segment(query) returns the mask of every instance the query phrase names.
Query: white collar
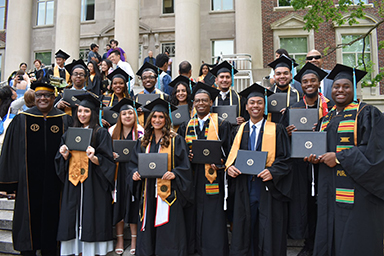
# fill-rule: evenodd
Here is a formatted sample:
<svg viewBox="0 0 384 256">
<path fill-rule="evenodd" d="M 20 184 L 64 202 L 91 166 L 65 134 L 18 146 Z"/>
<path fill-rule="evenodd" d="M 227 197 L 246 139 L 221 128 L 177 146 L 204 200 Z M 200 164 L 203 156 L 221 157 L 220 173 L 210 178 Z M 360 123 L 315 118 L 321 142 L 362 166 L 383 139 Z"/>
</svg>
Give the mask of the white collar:
<svg viewBox="0 0 384 256">
<path fill-rule="evenodd" d="M 252 131 L 252 127 L 254 124 L 259 131 L 263 122 L 264 118 L 263 117 L 260 121 L 255 124 L 250 120 L 252 119 L 249 119 L 249 123 L 250 131 Z"/>
<path fill-rule="evenodd" d="M 208 114 L 202 119 L 201 120 L 198 116 L 198 120 L 200 121 L 204 121 L 204 122 L 209 118 L 210 114 Z"/>
</svg>

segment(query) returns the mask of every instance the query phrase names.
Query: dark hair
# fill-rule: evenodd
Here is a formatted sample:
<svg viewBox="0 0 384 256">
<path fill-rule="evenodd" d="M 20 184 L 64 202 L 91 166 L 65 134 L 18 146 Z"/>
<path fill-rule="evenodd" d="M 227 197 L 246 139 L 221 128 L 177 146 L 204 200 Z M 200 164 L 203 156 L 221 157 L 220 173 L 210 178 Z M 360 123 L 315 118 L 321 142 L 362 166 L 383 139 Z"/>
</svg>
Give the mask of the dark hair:
<svg viewBox="0 0 384 256">
<path fill-rule="evenodd" d="M 111 48 L 111 45 L 109 44 L 105 45 L 110 48 Z"/>
<path fill-rule="evenodd" d="M 118 45 L 118 41 L 114 39 L 111 39 L 110 42 L 110 44 L 115 43 L 117 47 Z"/>
<path fill-rule="evenodd" d="M 42 63 L 40 59 L 35 59 L 33 63 L 38 62 L 41 66 L 42 64 Z"/>
<path fill-rule="evenodd" d="M 168 63 L 169 58 L 166 54 L 162 53 L 164 54 L 158 54 L 156 58 L 156 66 L 159 67 L 163 67 L 165 63 Z"/>
<path fill-rule="evenodd" d="M 19 67 L 20 69 L 22 65 L 26 65 L 28 67 L 27 63 L 23 62 L 21 63 L 20 63 Z"/>
<path fill-rule="evenodd" d="M 208 68 L 208 72 L 210 70 L 209 67 L 209 65 L 205 63 L 203 63 L 200 68 L 199 72 L 199 76 L 203 75 L 202 71 L 204 66 L 206 66 Z"/>
<path fill-rule="evenodd" d="M 280 56 L 284 54 L 285 55 L 288 57 L 290 57 L 287 51 L 288 50 L 286 50 L 282 48 L 278 49 L 274 52 L 277 53 L 280 55 Z"/>
<path fill-rule="evenodd" d="M 161 146 L 168 147 L 170 143 L 170 138 L 171 138 L 177 135 L 176 134 L 171 127 L 171 121 L 168 114 L 164 112 L 161 111 L 164 115 L 165 119 L 165 124 L 162 130 L 163 135 L 162 139 L 160 143 Z M 151 120 L 155 112 L 160 112 L 160 111 L 155 111 L 150 113 L 147 119 L 146 123 L 144 127 L 144 136 L 142 137 L 141 144 L 142 147 L 146 147 L 149 143 L 152 136 L 154 132 L 154 129 L 151 123 Z"/>
<path fill-rule="evenodd" d="M 89 128 L 93 129 L 92 138 L 92 142 L 90 143 L 94 145 L 96 141 L 96 132 L 99 127 L 100 127 L 99 122 L 99 115 L 95 110 L 91 109 L 91 116 L 89 126 Z M 83 125 L 79 120 L 77 115 L 78 109 L 79 108 L 76 108 L 75 113 L 74 112 L 75 116 L 73 119 L 74 120 L 73 124 L 73 127 L 83 127 Z"/>
<path fill-rule="evenodd" d="M 20 71 L 19 69 L 16 73 L 16 76 L 22 76 L 26 73 L 24 71 L 20 69 Z"/>
<path fill-rule="evenodd" d="M 191 92 L 189 86 L 189 85 L 184 82 L 179 82 L 174 88 L 172 91 L 171 98 L 171 104 L 178 106 L 179 105 L 179 101 L 176 96 L 177 88 L 180 84 L 184 86 L 185 86 L 187 93 L 187 99 L 186 99 L 188 104 L 188 108 L 191 112 L 192 108 L 192 104 L 193 105 L 192 101 L 192 97 Z"/>
<path fill-rule="evenodd" d="M 108 71 L 113 65 L 111 61 L 112 60 L 107 59 L 105 59 L 101 61 L 106 63 L 108 68 L 107 73 L 109 72 Z M 107 76 L 108 74 L 107 75 L 103 72 L 101 72 L 102 77 L 102 81 L 103 80 L 107 79 Z"/>
<path fill-rule="evenodd" d="M 113 50 L 110 54 L 115 54 L 119 56 L 121 56 L 121 54 L 119 50 L 117 49 Z"/>
<path fill-rule="evenodd" d="M 9 86 L 4 86 L 0 88 L 0 117 L 3 118 L 7 113 L 13 99 L 12 100 L 13 91 L 11 87 Z"/>
<path fill-rule="evenodd" d="M 91 64 L 93 65 L 94 73 L 95 71 L 95 76 L 99 77 L 101 76 L 100 73 L 97 63 L 93 60 L 92 60 L 87 64 Z"/>
<path fill-rule="evenodd" d="M 97 44 L 93 43 L 90 45 L 90 49 L 92 50 L 97 47 L 99 47 Z"/>
<path fill-rule="evenodd" d="M 186 74 L 190 72 L 192 68 L 191 64 L 187 61 L 182 61 L 179 65 L 179 70 L 180 74 Z"/>
</svg>

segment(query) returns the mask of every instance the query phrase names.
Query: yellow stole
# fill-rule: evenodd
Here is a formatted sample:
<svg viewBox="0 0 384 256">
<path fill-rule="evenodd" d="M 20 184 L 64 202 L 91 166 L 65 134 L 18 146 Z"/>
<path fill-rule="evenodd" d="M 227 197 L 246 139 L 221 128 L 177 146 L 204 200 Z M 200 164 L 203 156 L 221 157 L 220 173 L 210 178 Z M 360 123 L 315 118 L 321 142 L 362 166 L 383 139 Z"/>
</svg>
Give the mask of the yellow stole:
<svg viewBox="0 0 384 256">
<path fill-rule="evenodd" d="M 268 152 L 267 156 L 266 167 L 271 167 L 275 160 L 276 150 L 276 124 L 273 122 L 265 121 L 262 142 L 262 146 L 261 151 Z M 229 155 L 225 164 L 226 168 L 225 171 L 229 167 L 234 164 L 234 162 L 237 157 L 238 151 L 240 147 L 241 142 L 245 125 L 249 125 L 249 122 L 245 122 L 240 126 L 235 138 Z"/>
<path fill-rule="evenodd" d="M 166 180 L 159 178 L 157 178 L 157 193 L 163 201 L 167 202 L 170 206 L 172 203 L 166 201 L 166 200 L 171 194 L 171 180 Z M 159 154 L 160 153 L 167 153 L 168 157 L 168 171 L 172 172 L 172 166 L 174 166 L 174 164 L 172 161 L 173 157 L 172 156 L 174 153 L 174 143 L 175 139 L 173 136 L 171 139 L 171 144 L 166 148 L 162 146 L 161 146 Z"/>
<path fill-rule="evenodd" d="M 70 151 L 71 155 L 71 157 L 69 161 L 69 176 L 68 178 L 71 183 L 76 187 L 79 182 L 83 183 L 86 180 L 88 176 L 89 160 L 87 156 L 86 152 L 73 150 L 74 151 Z"/>
<path fill-rule="evenodd" d="M 55 65 L 54 68 L 54 76 L 56 77 L 60 77 L 59 69 L 58 66 Z M 68 84 L 70 84 L 70 75 L 66 69 L 65 71 L 66 77 L 65 79 Z"/>
</svg>

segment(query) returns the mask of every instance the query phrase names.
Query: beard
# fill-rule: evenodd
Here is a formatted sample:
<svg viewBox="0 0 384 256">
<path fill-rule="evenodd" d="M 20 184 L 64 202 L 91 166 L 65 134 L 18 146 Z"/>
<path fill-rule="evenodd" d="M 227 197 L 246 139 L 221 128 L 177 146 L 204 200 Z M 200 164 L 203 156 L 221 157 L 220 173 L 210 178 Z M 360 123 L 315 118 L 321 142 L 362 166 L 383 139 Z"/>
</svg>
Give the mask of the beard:
<svg viewBox="0 0 384 256">
<path fill-rule="evenodd" d="M 277 87 L 281 89 L 286 87 L 290 84 L 290 80 L 288 83 L 284 84 L 282 84 L 276 83 Z"/>
<path fill-rule="evenodd" d="M 309 94 L 305 93 L 304 94 L 305 96 L 309 98 L 313 98 L 317 97 L 318 93 L 318 91 L 316 91 L 314 92 Z"/>
</svg>

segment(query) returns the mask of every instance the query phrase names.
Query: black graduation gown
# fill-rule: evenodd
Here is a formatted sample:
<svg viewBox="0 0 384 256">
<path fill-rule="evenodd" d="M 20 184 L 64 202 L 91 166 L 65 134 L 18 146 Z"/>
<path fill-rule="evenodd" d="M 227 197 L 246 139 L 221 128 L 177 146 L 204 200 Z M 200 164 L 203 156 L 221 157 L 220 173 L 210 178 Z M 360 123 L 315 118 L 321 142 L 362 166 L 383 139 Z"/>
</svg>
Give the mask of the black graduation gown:
<svg viewBox="0 0 384 256">
<path fill-rule="evenodd" d="M 232 89 L 230 89 L 232 93 L 232 105 L 237 107 L 237 109 L 236 113 L 239 113 L 239 107 L 240 109 L 240 116 L 244 117 L 246 121 L 247 120 L 249 119 L 249 115 L 245 108 L 246 103 L 246 99 L 238 95 L 238 93 Z M 217 97 L 214 102 L 214 106 L 229 105 L 227 106 L 231 105 L 229 92 L 226 98 L 224 101 L 219 93 L 218 97 Z M 240 101 L 239 103 L 239 99 L 240 97 Z"/>
<path fill-rule="evenodd" d="M 230 191 L 234 199 L 234 210 L 231 249 L 230 255 L 237 256 L 253 256 L 251 252 L 251 243 L 258 244 L 258 251 L 256 255 L 269 255 L 273 256 L 286 255 L 287 208 L 287 203 L 290 198 L 291 183 L 292 177 L 289 169 L 288 160 L 290 156 L 290 146 L 289 139 L 284 127 L 277 123 L 276 128 L 276 149 L 275 160 L 271 167 L 267 168 L 271 173 L 274 178 L 270 181 L 264 182 L 261 188 L 260 195 L 258 222 L 258 239 L 251 241 L 251 224 L 250 201 L 248 189 L 248 183 L 249 175 L 240 175 L 232 180 Z M 249 130 L 249 124 L 245 124 L 240 149 L 248 150 Z"/>
<path fill-rule="evenodd" d="M 316 234 L 314 255 L 383 255 L 384 197 L 384 138 L 383 134 L 384 122 L 383 114 L 375 107 L 368 105 L 359 113 L 357 120 L 357 144 L 358 145 L 335 154 L 341 164 L 331 168 L 324 164 L 319 164 L 318 191 L 318 220 Z M 329 121 L 327 129 L 327 152 L 336 152 L 337 136 L 337 130 L 339 123 L 343 119 L 344 111 Z M 339 203 L 335 201 L 335 192 L 340 182 L 354 189 L 354 204 Z M 344 170 L 346 176 L 336 176 L 338 170 Z"/>
<path fill-rule="evenodd" d="M 56 238 L 59 218 L 60 196 L 61 184 L 55 173 L 54 159 L 56 153 L 59 148 L 61 136 L 71 123 L 72 119 L 60 110 L 54 108 L 50 111 L 45 119 L 36 106 L 21 113 L 14 117 L 7 130 L 0 159 L 0 190 L 4 191 L 12 192 L 17 189 L 12 231 L 14 248 L 19 251 L 25 251 L 41 249 L 44 250 L 55 250 L 57 245 Z"/>
<path fill-rule="evenodd" d="M 205 168 L 204 164 L 192 164 L 192 168 L 194 172 L 194 188 L 195 192 L 194 205 L 185 209 L 186 216 L 189 248 L 189 253 L 193 253 L 194 247 L 201 256 L 212 255 L 220 255 L 224 256 L 229 254 L 228 244 L 227 221 L 225 212 L 223 207 L 224 201 L 224 169 L 217 170 L 217 179 L 213 182 L 219 184 L 219 194 L 211 195 L 207 195 L 205 186 L 210 183 L 205 176 Z M 233 138 L 231 124 L 219 117 L 218 119 L 219 131 L 219 136 L 222 142 L 222 147 L 226 155 L 221 157 L 225 162 L 231 147 Z M 198 134 L 198 139 L 205 139 L 205 129 L 209 124 L 208 119 L 204 125 L 202 132 L 198 125 L 195 130 Z M 178 130 L 179 134 L 185 138 L 186 129 L 187 123 L 183 123 Z"/>
<path fill-rule="evenodd" d="M 101 80 L 100 76 L 95 75 L 93 79 L 93 82 L 89 76 L 87 86 L 87 90 L 92 92 L 97 95 L 100 96 L 102 95 L 101 89 Z"/>
<path fill-rule="evenodd" d="M 165 256 L 183 256 L 187 255 L 187 243 L 184 217 L 183 212 L 183 207 L 189 202 L 190 204 L 193 192 L 192 183 L 192 174 L 188 157 L 188 151 L 186 143 L 183 137 L 176 135 L 175 139 L 174 158 L 175 168 L 171 170 L 175 175 L 175 179 L 171 181 L 171 195 L 166 199 L 171 203 L 176 197 L 176 201 L 170 206 L 169 218 L 169 222 L 158 227 L 154 227 L 156 211 L 156 205 L 155 190 L 156 178 L 147 179 L 147 212 L 145 230 L 141 231 L 142 225 L 142 221 L 139 217 L 138 224 L 138 230 L 136 251 L 136 255 L 141 256 L 148 256 L 152 255 Z M 140 208 L 142 213 L 144 199 L 143 195 L 145 178 L 140 181 L 133 181 L 132 176 L 138 169 L 138 153 L 145 153 L 145 148 L 141 146 L 140 138 L 137 142 L 129 163 L 130 174 L 128 183 L 134 183 L 133 188 L 135 192 L 135 200 L 140 200 Z M 154 135 L 150 147 L 150 153 L 157 153 L 161 144 L 156 144 Z"/>
<path fill-rule="evenodd" d="M 83 199 L 82 216 L 80 216 L 81 182 L 74 186 L 68 179 L 69 158 L 66 162 L 58 150 L 55 159 L 56 173 L 61 181 L 64 185 L 61 208 L 59 227 L 57 238 L 58 241 L 67 241 L 76 238 L 76 213 L 78 216 L 79 224 L 82 223 L 82 235 L 78 238 L 84 242 L 93 242 L 108 241 L 113 239 L 112 226 L 112 197 L 111 193 L 114 185 L 115 165 L 113 158 L 112 144 L 112 140 L 107 130 L 103 128 L 95 128 L 94 133 L 96 132 L 92 139 L 91 146 L 95 148 L 95 155 L 99 160 L 100 165 L 95 165 L 89 160 L 88 178 L 83 183 Z M 65 144 L 66 134 L 62 137 L 61 145 Z"/>
<path fill-rule="evenodd" d="M 289 98 L 289 106 L 291 106 L 299 101 L 297 96 L 298 92 L 295 88 L 291 86 L 291 88 Z M 277 123 L 278 123 L 282 115 L 281 113 L 271 113 L 271 121 Z M 270 89 L 272 92 L 279 93 L 288 93 L 288 89 L 284 91 L 283 91 L 278 87 L 275 85 L 273 85 Z M 276 92 L 275 91 L 276 89 Z"/>
<path fill-rule="evenodd" d="M 292 182 L 292 199 L 288 204 L 288 214 L 289 218 L 288 225 L 288 235 L 293 239 L 301 239 L 310 237 L 312 241 L 305 241 L 312 243 L 307 245 L 311 248 L 313 248 L 313 240 L 316 223 L 316 213 L 317 209 L 316 204 L 316 197 L 311 195 L 312 191 L 312 164 L 303 161 L 303 159 L 291 159 L 291 169 L 293 177 Z M 280 119 L 280 123 L 285 127 L 292 125 L 289 122 L 289 112 L 291 108 L 304 109 L 307 107 L 302 99 L 300 101 L 287 108 L 285 112 Z M 333 101 L 329 101 L 327 104 L 329 110 L 334 106 Z M 313 106 L 307 108 L 317 108 L 317 101 Z M 317 180 L 317 167 L 315 170 L 315 180 Z"/>
</svg>

